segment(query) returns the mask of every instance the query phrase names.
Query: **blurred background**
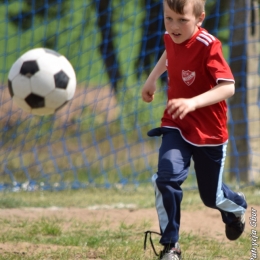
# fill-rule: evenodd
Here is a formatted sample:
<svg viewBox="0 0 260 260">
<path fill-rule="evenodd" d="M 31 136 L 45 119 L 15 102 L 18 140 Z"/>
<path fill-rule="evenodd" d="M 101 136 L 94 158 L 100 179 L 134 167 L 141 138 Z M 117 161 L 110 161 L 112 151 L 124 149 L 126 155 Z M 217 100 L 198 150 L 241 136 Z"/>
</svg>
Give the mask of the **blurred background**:
<svg viewBox="0 0 260 260">
<path fill-rule="evenodd" d="M 143 103 L 140 94 L 143 83 L 164 50 L 163 41 L 164 30 L 162 1 L 148 0 L 132 0 L 126 1 L 112 0 L 102 1 L 81 0 L 0 0 L 0 125 L 0 190 L 57 190 L 86 188 L 91 186 L 100 187 L 123 187 L 127 185 L 137 186 L 143 183 L 148 183 L 157 166 L 157 155 L 161 138 L 148 138 L 146 134 L 151 128 L 158 127 L 166 102 L 167 77 L 165 73 L 158 82 L 158 90 L 154 101 L 150 104 Z M 232 186 L 244 186 L 260 184 L 260 117 L 259 20 L 259 1 L 249 0 L 208 0 L 206 6 L 207 18 L 202 26 L 222 41 L 224 55 L 232 70 L 236 81 L 236 94 L 228 100 L 229 112 L 229 130 L 230 136 L 225 171 L 225 181 Z M 61 110 L 50 116 L 34 116 L 23 111 L 14 104 L 7 90 L 8 72 L 14 61 L 27 51 L 37 47 L 46 47 L 57 51 L 68 58 L 76 71 L 78 84 L 74 99 Z M 196 180 L 192 166 L 189 177 L 184 185 L 186 189 L 196 188 Z"/>
</svg>

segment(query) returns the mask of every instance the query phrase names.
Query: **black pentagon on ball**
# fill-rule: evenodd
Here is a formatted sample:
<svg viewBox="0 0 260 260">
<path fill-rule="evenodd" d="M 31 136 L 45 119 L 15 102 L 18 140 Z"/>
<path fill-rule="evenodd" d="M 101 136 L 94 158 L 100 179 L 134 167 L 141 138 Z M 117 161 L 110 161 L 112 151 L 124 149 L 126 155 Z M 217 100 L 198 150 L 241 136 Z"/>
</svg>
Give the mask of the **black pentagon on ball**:
<svg viewBox="0 0 260 260">
<path fill-rule="evenodd" d="M 54 75 L 55 83 L 55 87 L 58 88 L 62 89 L 66 89 L 69 82 L 69 78 L 66 74 L 66 73 L 61 70 L 61 71 L 57 73 Z"/>
<path fill-rule="evenodd" d="M 62 55 L 55 51 L 47 48 L 44 48 L 44 50 L 47 54 L 48 53 L 52 54 L 58 57 L 62 56 Z"/>
<path fill-rule="evenodd" d="M 22 65 L 20 70 L 20 74 L 24 75 L 25 76 L 30 77 L 32 76 L 39 71 L 39 67 L 38 66 L 37 61 L 32 60 L 30 61 L 25 61 Z"/>
<path fill-rule="evenodd" d="M 32 93 L 28 95 L 25 99 L 25 100 L 30 107 L 33 108 L 41 108 L 45 106 L 45 102 L 44 98 L 38 95 Z"/>
<path fill-rule="evenodd" d="M 11 97 L 15 96 L 14 95 L 12 86 L 12 82 L 8 79 L 8 89 Z"/>
</svg>

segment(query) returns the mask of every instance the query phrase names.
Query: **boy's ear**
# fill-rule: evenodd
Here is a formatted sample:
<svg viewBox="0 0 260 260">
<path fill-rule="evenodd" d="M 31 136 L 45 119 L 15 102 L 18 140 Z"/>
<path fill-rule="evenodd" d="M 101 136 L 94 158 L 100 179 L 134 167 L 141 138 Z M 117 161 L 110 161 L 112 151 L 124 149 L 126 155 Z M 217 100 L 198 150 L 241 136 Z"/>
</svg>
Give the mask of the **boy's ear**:
<svg viewBox="0 0 260 260">
<path fill-rule="evenodd" d="M 202 12 L 200 16 L 198 17 L 198 21 L 197 25 L 200 27 L 202 24 L 205 18 L 205 12 Z"/>
</svg>

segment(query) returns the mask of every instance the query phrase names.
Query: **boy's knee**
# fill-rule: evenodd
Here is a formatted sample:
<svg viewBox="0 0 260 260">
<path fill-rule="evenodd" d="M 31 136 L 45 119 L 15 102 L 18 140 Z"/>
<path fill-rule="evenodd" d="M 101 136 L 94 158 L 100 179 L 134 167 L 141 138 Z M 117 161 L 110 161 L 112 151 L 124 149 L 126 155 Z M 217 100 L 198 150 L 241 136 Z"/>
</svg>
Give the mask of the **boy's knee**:
<svg viewBox="0 0 260 260">
<path fill-rule="evenodd" d="M 214 196 L 201 196 L 202 202 L 203 202 L 205 206 L 212 208 L 216 208 L 216 197 Z"/>
</svg>

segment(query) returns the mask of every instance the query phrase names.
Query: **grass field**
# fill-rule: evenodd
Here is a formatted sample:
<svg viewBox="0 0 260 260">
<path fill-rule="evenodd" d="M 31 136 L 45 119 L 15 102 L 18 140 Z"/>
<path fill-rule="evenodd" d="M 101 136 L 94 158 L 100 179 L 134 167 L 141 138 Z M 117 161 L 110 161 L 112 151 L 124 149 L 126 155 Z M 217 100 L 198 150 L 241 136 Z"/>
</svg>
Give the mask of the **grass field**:
<svg viewBox="0 0 260 260">
<path fill-rule="evenodd" d="M 0 193 L 0 259 L 119 259 L 123 260 L 138 259 L 156 259 L 148 243 L 146 252 L 143 248 L 144 231 L 149 230 L 158 231 L 157 217 L 154 209 L 153 190 L 151 186 L 145 186 L 135 189 L 131 188 L 119 189 L 90 189 L 74 191 L 70 190 L 59 192 L 34 192 Z M 185 191 L 182 206 L 183 210 L 182 217 L 184 223 L 180 238 L 180 242 L 183 253 L 183 259 L 208 259 L 250 259 L 252 246 L 250 234 L 252 227 L 248 224 L 250 215 L 246 216 L 247 226 L 245 234 L 235 242 L 228 241 L 223 234 L 224 227 L 217 212 L 213 210 L 209 211 L 203 206 L 198 195 L 197 191 Z M 248 207 L 248 212 L 253 208 L 260 211 L 260 187 L 250 187 L 242 190 L 247 195 Z M 160 248 L 158 241 L 159 237 L 153 236 L 154 243 L 158 252 Z M 260 228 L 256 228 L 255 232 L 260 232 Z"/>
</svg>

